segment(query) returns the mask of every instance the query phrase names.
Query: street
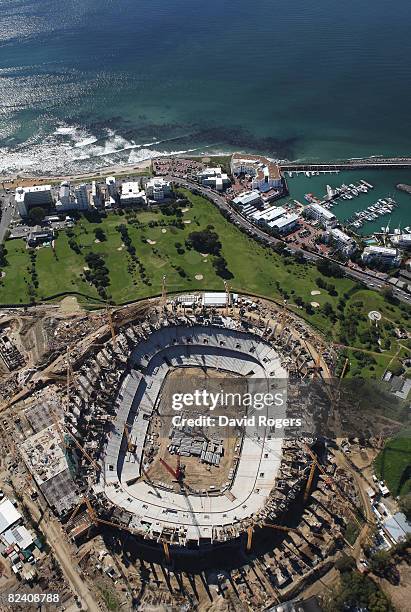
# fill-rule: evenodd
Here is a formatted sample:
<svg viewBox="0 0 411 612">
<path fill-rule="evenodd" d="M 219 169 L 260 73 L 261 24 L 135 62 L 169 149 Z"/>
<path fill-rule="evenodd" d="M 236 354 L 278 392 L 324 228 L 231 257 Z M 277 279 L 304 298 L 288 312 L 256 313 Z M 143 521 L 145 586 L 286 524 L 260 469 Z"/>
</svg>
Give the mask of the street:
<svg viewBox="0 0 411 612">
<path fill-rule="evenodd" d="M 267 234 L 261 229 L 254 225 L 240 214 L 237 210 L 230 206 L 224 198 L 218 194 L 196 183 L 183 179 L 170 176 L 166 176 L 164 180 L 169 180 L 180 186 L 196 192 L 202 195 L 211 201 L 221 210 L 229 214 L 232 222 L 241 227 L 251 236 L 257 238 L 264 240 L 269 245 L 274 246 L 281 243 L 284 244 L 283 241 Z M 338 263 L 346 276 L 354 279 L 371 289 L 378 290 L 383 288 L 386 284 L 384 280 L 371 273 L 352 269 L 349 266 Z M 315 263 L 321 259 L 327 259 L 320 255 L 305 250 L 299 249 L 305 260 Z M 411 296 L 406 292 L 394 287 L 393 292 L 394 297 L 406 303 L 409 303 Z M 295 249 L 288 250 L 295 253 Z"/>
</svg>

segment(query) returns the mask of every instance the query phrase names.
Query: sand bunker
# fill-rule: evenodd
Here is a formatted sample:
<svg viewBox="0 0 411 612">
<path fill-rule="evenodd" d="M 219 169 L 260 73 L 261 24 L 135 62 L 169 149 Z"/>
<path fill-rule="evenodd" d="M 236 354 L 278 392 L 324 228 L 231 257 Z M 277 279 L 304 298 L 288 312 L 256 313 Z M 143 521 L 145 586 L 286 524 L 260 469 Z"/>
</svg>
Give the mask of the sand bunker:
<svg viewBox="0 0 411 612">
<path fill-rule="evenodd" d="M 317 302 L 311 302 L 311 306 L 314 308 L 317 308 L 321 305 Z"/>
<path fill-rule="evenodd" d="M 201 274 L 196 274 L 195 277 L 196 280 L 201 280 L 203 279 L 203 275 Z"/>
<path fill-rule="evenodd" d="M 184 220 L 184 224 L 191 224 L 191 220 Z"/>
<path fill-rule="evenodd" d="M 163 234 L 164 234 L 168 231 L 164 228 L 161 230 Z"/>
<path fill-rule="evenodd" d="M 151 245 L 155 245 L 156 243 L 157 242 L 152 240 L 148 239 L 147 238 L 147 243 Z"/>
<path fill-rule="evenodd" d="M 321 295 L 321 291 L 317 290 L 313 290 L 312 292 L 311 290 L 311 294 L 312 296 Z"/>
</svg>

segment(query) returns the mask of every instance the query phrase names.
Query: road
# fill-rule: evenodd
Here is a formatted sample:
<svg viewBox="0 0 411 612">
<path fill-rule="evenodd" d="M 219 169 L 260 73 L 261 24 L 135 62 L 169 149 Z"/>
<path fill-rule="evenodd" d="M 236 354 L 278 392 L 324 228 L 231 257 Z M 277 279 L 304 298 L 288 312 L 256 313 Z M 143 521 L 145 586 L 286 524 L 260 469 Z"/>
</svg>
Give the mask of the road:
<svg viewBox="0 0 411 612">
<path fill-rule="evenodd" d="M 273 247 L 279 244 L 285 244 L 283 241 L 266 233 L 260 228 L 254 225 L 229 204 L 222 196 L 196 183 L 180 177 L 170 175 L 163 177 L 167 180 L 171 181 L 178 186 L 184 187 L 190 190 L 198 193 L 214 203 L 219 209 L 229 215 L 231 221 L 246 232 L 251 236 L 262 240 Z M 345 265 L 338 263 L 346 276 L 354 279 L 371 289 L 379 290 L 386 285 L 385 280 L 378 277 L 371 273 L 353 269 Z M 303 249 L 298 249 L 302 254 L 305 260 L 314 263 L 322 259 L 328 259 L 323 256 Z M 393 287 L 393 295 L 402 302 L 409 303 L 411 300 L 411 296 L 404 291 Z M 296 249 L 289 249 L 290 252 L 295 253 Z"/>
<path fill-rule="evenodd" d="M 252 237 L 263 241 L 267 244 L 273 247 L 285 242 L 268 234 L 245 218 L 234 208 L 219 194 L 190 180 L 172 175 L 162 177 L 172 182 L 178 186 L 185 187 L 191 191 L 195 191 L 209 200 L 229 217 L 231 222 L 240 227 Z M 343 270 L 345 275 L 363 284 L 371 289 L 380 290 L 386 285 L 385 279 L 377 276 L 372 273 L 354 269 L 350 267 L 337 262 Z M 8 193 L 4 190 L 1 197 L 3 214 L 0 223 L 0 243 L 1 243 L 13 217 L 14 212 L 13 195 Z M 322 255 L 306 250 L 298 249 L 306 261 L 314 263 L 322 259 L 327 259 Z M 394 297 L 405 303 L 411 303 L 411 296 L 406 292 L 394 287 L 392 288 Z M 296 249 L 288 247 L 290 253 L 295 253 Z M 92 186 L 87 184 L 89 188 Z"/>
<path fill-rule="evenodd" d="M 14 206 L 12 201 L 12 197 L 7 194 L 2 194 L 0 197 L 0 202 L 2 213 L 0 223 L 0 243 L 2 243 L 4 239 L 6 233 L 9 228 L 12 219 L 14 214 Z"/>
<path fill-rule="evenodd" d="M 79 598 L 82 605 L 82 609 L 91 612 L 101 612 L 100 608 L 81 575 L 81 571 L 74 554 L 67 541 L 67 537 L 64 533 L 61 526 L 49 512 L 43 504 L 40 496 L 35 504 L 25 491 L 23 492 L 24 498 L 24 502 L 31 514 L 34 521 L 36 521 L 46 537 L 47 541 L 60 565 L 63 573 L 72 590 Z"/>
</svg>

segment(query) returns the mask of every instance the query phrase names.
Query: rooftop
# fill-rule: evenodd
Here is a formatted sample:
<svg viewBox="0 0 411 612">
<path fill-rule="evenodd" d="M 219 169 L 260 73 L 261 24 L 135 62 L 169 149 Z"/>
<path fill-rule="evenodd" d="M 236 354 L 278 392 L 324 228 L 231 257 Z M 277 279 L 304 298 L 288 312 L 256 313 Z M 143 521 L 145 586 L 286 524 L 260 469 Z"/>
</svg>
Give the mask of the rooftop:
<svg viewBox="0 0 411 612">
<path fill-rule="evenodd" d="M 280 167 L 274 162 L 263 156 L 237 153 L 232 154 L 232 164 L 245 164 L 254 166 L 256 177 L 260 180 L 264 179 L 267 176 L 272 179 L 280 179 L 281 177 Z"/>
<path fill-rule="evenodd" d="M 21 519 L 22 517 L 11 501 L 5 497 L 0 503 L 0 533 L 2 533 L 8 529 Z"/>
<path fill-rule="evenodd" d="M 335 219 L 335 215 L 330 211 L 328 209 L 317 203 L 311 203 L 306 207 L 318 212 L 320 214 L 326 219 Z"/>
</svg>

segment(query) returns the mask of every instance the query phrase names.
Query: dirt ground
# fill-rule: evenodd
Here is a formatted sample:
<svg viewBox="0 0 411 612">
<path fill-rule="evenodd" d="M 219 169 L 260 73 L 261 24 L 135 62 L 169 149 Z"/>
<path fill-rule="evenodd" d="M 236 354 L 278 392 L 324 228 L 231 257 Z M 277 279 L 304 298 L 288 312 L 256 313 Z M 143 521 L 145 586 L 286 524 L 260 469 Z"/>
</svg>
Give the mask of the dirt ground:
<svg viewBox="0 0 411 612">
<path fill-rule="evenodd" d="M 239 385 L 246 384 L 238 378 L 216 370 L 203 370 L 199 368 L 176 368 L 168 374 L 164 383 L 161 402 L 158 409 L 158 416 L 152 420 L 148 433 L 145 454 L 146 458 L 151 456 L 152 462 L 146 473 L 150 479 L 170 484 L 175 483 L 175 489 L 180 488 L 173 476 L 160 461 L 160 457 L 164 460 L 175 470 L 177 465 L 177 456 L 169 452 L 170 439 L 169 435 L 173 429 L 172 418 L 178 413 L 172 410 L 171 403 L 171 394 L 186 390 L 207 388 L 208 391 L 218 393 L 224 383 L 224 390 L 239 389 Z M 185 473 L 184 484 L 195 489 L 207 489 L 213 484 L 217 489 L 228 480 L 229 471 L 233 466 L 234 459 L 239 456 L 241 434 L 233 436 L 233 427 L 208 427 L 194 428 L 190 435 L 207 440 L 222 440 L 224 452 L 219 466 L 211 466 L 201 462 L 199 457 L 181 457 L 181 466 L 185 466 Z M 188 412 L 180 412 L 184 417 L 195 418 L 204 414 L 204 409 L 193 408 Z M 214 415 L 223 413 L 216 408 Z M 241 416 L 237 407 L 236 416 Z M 224 414 L 228 414 L 225 408 Z"/>
<path fill-rule="evenodd" d="M 411 599 L 411 567 L 405 563 L 402 563 L 397 566 L 400 576 L 400 581 L 399 585 L 393 585 L 385 579 L 377 579 L 382 589 L 391 600 L 391 601 L 394 606 L 395 610 L 402 611 L 408 610 Z"/>
</svg>

